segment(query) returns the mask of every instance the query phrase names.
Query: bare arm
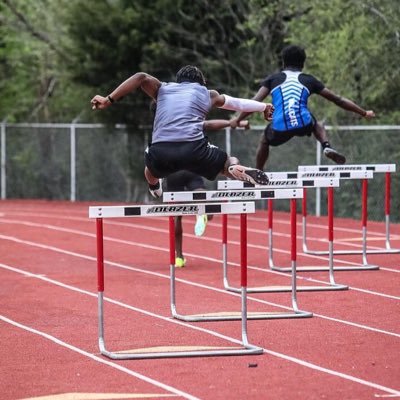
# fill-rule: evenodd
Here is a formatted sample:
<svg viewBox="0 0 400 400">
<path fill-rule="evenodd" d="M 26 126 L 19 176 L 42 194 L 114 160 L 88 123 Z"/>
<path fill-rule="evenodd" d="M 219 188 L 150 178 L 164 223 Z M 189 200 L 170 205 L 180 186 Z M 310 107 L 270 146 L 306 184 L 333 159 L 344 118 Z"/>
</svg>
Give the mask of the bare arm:
<svg viewBox="0 0 400 400">
<path fill-rule="evenodd" d="M 105 97 L 98 95 L 94 96 L 91 102 L 93 109 L 103 109 L 108 107 L 112 102 L 116 101 L 139 88 L 143 90 L 150 98 L 156 99 L 158 91 L 162 83 L 156 78 L 146 73 L 142 72 L 138 72 L 132 76 L 122 83 L 107 96 Z"/>
<path fill-rule="evenodd" d="M 370 110 L 366 110 L 356 104 L 352 101 L 346 98 L 340 96 L 336 94 L 330 90 L 325 87 L 319 94 L 323 97 L 337 105 L 339 107 L 348 111 L 350 111 L 360 115 L 368 119 L 375 117 L 374 111 Z"/>
<path fill-rule="evenodd" d="M 220 130 L 231 126 L 230 120 L 218 119 L 214 119 L 216 120 L 205 120 L 203 126 L 204 130 L 212 131 L 215 130 Z M 245 120 L 246 121 L 241 121 L 241 123 L 237 126 L 245 129 L 249 129 L 250 125 L 249 126 L 249 121 Z"/>
</svg>

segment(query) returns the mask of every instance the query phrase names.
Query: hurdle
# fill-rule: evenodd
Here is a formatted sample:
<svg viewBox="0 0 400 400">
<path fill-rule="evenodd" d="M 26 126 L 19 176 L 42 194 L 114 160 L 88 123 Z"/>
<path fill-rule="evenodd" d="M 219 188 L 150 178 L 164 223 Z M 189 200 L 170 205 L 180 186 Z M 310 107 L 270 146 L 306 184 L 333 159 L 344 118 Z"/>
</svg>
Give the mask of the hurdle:
<svg viewBox="0 0 400 400">
<path fill-rule="evenodd" d="M 303 194 L 302 206 L 303 216 L 303 253 L 313 255 L 328 255 L 328 266 L 298 266 L 297 270 L 301 272 L 324 271 L 329 271 L 329 279 L 332 290 L 345 290 L 347 287 L 335 283 L 334 272 L 336 270 L 342 271 L 355 270 L 361 270 L 365 269 L 372 270 L 379 269 L 377 265 L 368 264 L 365 258 L 363 258 L 363 264 L 359 266 L 348 265 L 336 266 L 335 267 L 333 257 L 335 253 L 333 239 L 333 228 L 334 198 L 333 187 L 327 187 L 328 195 L 328 251 L 318 252 L 308 252 L 304 250 L 304 239 L 306 236 L 306 227 L 305 223 L 306 215 L 306 203 L 307 187 L 303 187 Z M 304 178 L 319 178 L 331 176 L 338 173 L 340 180 L 361 179 L 365 182 L 369 179 L 373 179 L 373 172 L 369 170 L 363 171 L 320 171 L 308 172 L 302 171 L 297 174 Z M 289 272 L 291 267 L 281 267 L 274 265 L 273 258 L 273 247 L 271 241 L 270 246 L 270 253 L 269 261 L 271 269 L 282 272 Z M 268 204 L 268 209 L 270 237 L 272 239 L 272 204 Z"/>
<path fill-rule="evenodd" d="M 97 268 L 98 302 L 98 341 L 101 354 L 109 358 L 118 360 L 193 357 L 248 355 L 263 354 L 263 349 L 249 343 L 247 331 L 247 294 L 246 290 L 247 282 L 247 241 L 245 225 L 247 213 L 255 213 L 255 207 L 254 202 L 242 202 L 221 204 L 215 203 L 168 205 L 163 204 L 157 205 L 93 206 L 89 207 L 89 218 L 96 219 Z M 124 351 L 110 351 L 106 349 L 104 330 L 104 255 L 103 218 L 140 217 L 147 217 L 162 216 L 169 217 L 170 259 L 170 271 L 174 271 L 175 267 L 174 222 L 172 216 L 210 214 L 240 214 L 244 233 L 241 248 L 241 322 L 242 346 L 238 347 L 187 346 L 183 347 L 179 351 L 174 347 L 153 347 Z"/>
<path fill-rule="evenodd" d="M 387 254 L 400 253 L 400 249 L 391 247 L 390 230 L 390 213 L 391 191 L 391 174 L 396 172 L 396 164 L 367 164 L 363 165 L 359 165 L 344 165 L 340 166 L 334 165 L 329 165 L 299 166 L 298 171 L 314 173 L 312 172 L 357 171 L 371 171 L 374 173 L 385 173 L 385 230 L 385 248 L 379 249 L 368 249 L 366 244 L 367 238 L 367 197 L 368 189 L 367 182 L 363 179 L 362 202 L 362 227 L 363 233 L 362 246 L 362 250 L 336 250 L 333 254 L 363 254 L 364 264 L 367 264 L 366 258 L 366 254 Z M 305 252 L 312 254 L 325 254 L 328 252 L 317 252 L 309 250 L 307 246 L 307 238 L 305 233 L 303 236 L 303 248 Z M 306 221 L 304 217 L 303 220 L 303 224 L 305 232 Z"/>
<path fill-rule="evenodd" d="M 299 318 L 312 317 L 312 313 L 306 311 L 300 310 L 297 300 L 296 261 L 296 199 L 302 197 L 302 190 L 298 188 L 288 189 L 274 188 L 276 189 L 268 188 L 265 190 L 248 190 L 244 189 L 240 190 L 217 191 L 167 192 L 163 193 L 163 201 L 167 202 L 190 201 L 205 201 L 210 199 L 223 201 L 232 200 L 258 200 L 274 198 L 275 199 L 290 199 L 291 203 L 291 224 L 294 224 L 291 230 L 292 283 L 289 290 L 278 290 L 281 291 L 291 291 L 292 310 L 289 312 L 280 312 L 250 313 L 247 319 L 268 319 Z M 225 289 L 234 292 L 239 292 L 243 289 L 233 287 L 229 284 L 227 276 L 227 222 L 226 215 L 223 215 L 223 236 L 222 240 L 223 246 L 223 265 L 224 285 Z M 261 288 L 250 288 L 246 287 L 247 293 L 256 293 L 277 291 L 276 287 L 270 286 Z M 188 320 L 183 316 L 179 315 L 178 318 Z M 219 317 L 215 320 L 221 320 L 226 317 Z M 238 181 L 228 181 L 233 183 Z M 241 182 L 243 186 L 246 183 Z M 227 204 L 235 204 L 233 203 L 224 203 Z M 232 315 L 231 318 L 236 318 Z"/>
<path fill-rule="evenodd" d="M 340 174 L 336 172 L 325 174 L 319 173 L 315 174 L 316 176 L 310 177 L 308 173 L 290 172 L 271 172 L 269 176 L 287 180 L 270 180 L 267 185 L 254 185 L 238 181 L 220 181 L 218 188 L 235 188 L 252 185 L 254 187 L 263 188 L 267 187 L 282 186 L 288 187 L 293 186 L 300 188 L 321 188 L 326 187 L 331 194 L 333 194 L 333 188 L 339 186 L 339 182 Z M 348 289 L 347 285 L 340 284 L 335 281 L 333 265 L 333 257 L 329 257 L 329 283 L 322 285 L 298 285 L 297 291 L 321 291 L 344 290 Z M 269 265 L 272 270 L 283 272 L 293 272 L 293 267 L 280 267 L 275 265 L 273 259 L 273 203 L 272 199 L 268 199 L 268 229 Z M 248 292 L 288 292 L 292 290 L 290 286 L 283 286 L 281 287 L 270 287 L 248 288 Z M 333 220 L 330 219 L 329 240 L 333 250 Z M 313 267 L 299 267 L 296 262 L 296 271 L 303 271 Z M 305 192 L 303 189 L 303 196 Z"/>
</svg>

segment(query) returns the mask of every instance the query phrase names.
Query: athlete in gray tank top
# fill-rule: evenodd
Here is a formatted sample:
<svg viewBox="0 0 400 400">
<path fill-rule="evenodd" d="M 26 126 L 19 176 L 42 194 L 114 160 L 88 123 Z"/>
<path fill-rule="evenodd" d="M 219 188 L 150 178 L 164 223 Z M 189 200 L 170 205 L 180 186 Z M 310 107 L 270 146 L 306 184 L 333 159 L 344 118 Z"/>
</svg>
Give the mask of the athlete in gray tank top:
<svg viewBox="0 0 400 400">
<path fill-rule="evenodd" d="M 96 95 L 92 98 L 91 103 L 93 109 L 104 109 L 123 97 L 139 88 L 158 104 L 153 128 L 152 143 L 145 151 L 145 177 L 149 185 L 149 190 L 152 196 L 158 198 L 162 195 L 162 178 L 180 170 L 190 170 L 213 181 L 219 173 L 228 177 L 256 184 L 264 185 L 269 181 L 266 173 L 260 170 L 240 165 L 237 158 L 216 147 L 211 145 L 205 140 L 203 132 L 203 124 L 206 116 L 211 108 L 220 108 L 233 111 L 254 112 L 262 112 L 266 120 L 272 120 L 273 104 L 267 104 L 251 100 L 232 97 L 206 88 L 206 83 L 203 73 L 195 66 L 188 65 L 181 68 L 176 75 L 177 83 L 163 83 L 153 76 L 143 72 L 136 73 L 122 83 L 107 96 Z"/>
<path fill-rule="evenodd" d="M 186 82 L 181 83 L 162 83 L 159 89 L 157 99 L 157 108 L 154 121 L 154 126 L 152 138 L 152 143 L 163 142 L 171 142 L 194 141 L 204 138 L 203 129 L 204 120 L 211 107 L 211 101 L 208 89 L 198 83 Z"/>
</svg>

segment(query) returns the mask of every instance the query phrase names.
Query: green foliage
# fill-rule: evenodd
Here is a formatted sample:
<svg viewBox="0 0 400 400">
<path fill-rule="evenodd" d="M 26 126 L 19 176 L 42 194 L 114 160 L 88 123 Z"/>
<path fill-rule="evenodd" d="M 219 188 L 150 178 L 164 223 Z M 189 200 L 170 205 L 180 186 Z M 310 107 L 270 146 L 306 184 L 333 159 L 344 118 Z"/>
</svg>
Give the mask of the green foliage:
<svg viewBox="0 0 400 400">
<path fill-rule="evenodd" d="M 69 1 L 63 0 L 56 2 L 49 0 L 43 0 L 32 2 L 17 0 L 4 0 L 1 5 L 2 19 L 0 19 L 0 72 L 2 76 L 0 91 L 0 107 L 2 111 L 0 118 L 6 118 L 10 121 L 25 121 L 29 120 L 38 121 L 70 121 L 81 111 L 80 104 L 76 100 L 84 90 L 76 88 L 65 68 L 70 60 L 67 50 L 69 39 L 66 33 L 66 27 L 59 23 Z M 70 95 L 77 91 L 75 99 Z"/>
<path fill-rule="evenodd" d="M 130 95 L 104 112 L 92 112 L 89 102 L 92 96 L 98 93 L 106 96 L 119 83 L 140 70 L 153 74 L 161 80 L 173 80 L 178 69 L 185 64 L 197 64 L 205 74 L 210 88 L 241 97 L 252 97 L 258 88 L 260 80 L 280 67 L 279 53 L 287 43 L 297 43 L 305 47 L 308 56 L 305 71 L 314 74 L 335 92 L 377 112 L 378 117 L 373 123 L 398 125 L 400 97 L 400 8 L 397 0 L 304 0 L 297 2 L 290 0 L 151 0 L 0 0 L 0 121 L 7 117 L 9 122 L 69 122 L 78 117 L 84 122 L 128 123 L 131 133 L 136 133 L 140 126 L 151 126 L 152 116 L 149 110 L 149 99 L 139 91 Z M 349 136 L 342 132 L 332 134 L 332 142 L 344 150 L 350 159 L 365 163 L 366 158 L 372 162 L 377 153 L 391 155 L 388 162 L 395 162 L 399 157 L 399 135 L 388 136 L 382 141 L 378 133 L 367 147 L 362 134 Z M 317 118 L 331 125 L 370 123 L 316 96 L 311 96 L 310 105 Z M 145 147 L 142 135 L 130 135 L 126 143 L 126 164 L 131 186 L 138 175 L 142 175 L 142 159 L 131 155 L 135 149 Z M 27 146 L 23 153 L 15 155 L 14 170 L 23 169 L 33 157 L 34 148 Z M 298 160 L 282 147 L 271 153 L 271 160 L 283 153 L 282 161 L 291 166 Z M 53 157 L 54 148 L 49 140 L 43 140 L 39 148 L 40 157 Z M 228 117 L 229 113 L 218 110 L 209 117 Z M 259 117 L 252 116 L 253 123 L 265 124 Z"/>
<path fill-rule="evenodd" d="M 380 122 L 388 123 L 397 121 L 400 89 L 399 50 L 400 41 L 399 28 L 400 12 L 396 0 L 305 0 L 301 2 L 286 0 L 224 0 L 220 1 L 158 0 L 87 0 L 83 1 L 53 0 L 3 0 L 0 4 L 2 16 L 0 20 L 0 72 L 3 78 L 0 84 L 2 118 L 7 116 L 12 120 L 68 121 L 81 114 L 81 119 L 142 124 L 151 119 L 146 98 L 140 94 L 131 95 L 111 111 L 103 113 L 91 113 L 88 103 L 94 93 L 107 93 L 119 83 L 137 71 L 144 70 L 163 80 L 171 80 L 182 65 L 197 64 L 205 73 L 210 87 L 235 95 L 249 97 L 255 92 L 261 79 L 279 68 L 279 53 L 285 44 L 295 42 L 304 46 L 308 54 L 306 69 L 317 76 L 331 88 L 344 96 L 355 100 L 370 108 L 376 108 L 380 116 Z M 324 101 L 313 99 L 312 106 L 321 118 L 327 119 L 331 123 L 359 123 L 358 118 Z"/>
<path fill-rule="evenodd" d="M 306 69 L 317 76 L 332 90 L 361 104 L 366 108 L 376 110 L 380 123 L 392 123 L 396 121 L 400 99 L 400 72 L 398 66 L 400 59 L 400 47 L 399 26 L 400 10 L 396 1 L 320 0 L 307 0 L 300 3 L 302 7 L 310 7 L 311 11 L 292 21 L 289 26 L 287 41 L 300 43 L 306 48 L 308 57 L 306 65 Z M 358 117 L 343 111 L 332 105 L 322 102 L 315 107 L 323 118 L 327 118 L 330 124 L 337 123 L 343 124 L 360 122 Z"/>
</svg>

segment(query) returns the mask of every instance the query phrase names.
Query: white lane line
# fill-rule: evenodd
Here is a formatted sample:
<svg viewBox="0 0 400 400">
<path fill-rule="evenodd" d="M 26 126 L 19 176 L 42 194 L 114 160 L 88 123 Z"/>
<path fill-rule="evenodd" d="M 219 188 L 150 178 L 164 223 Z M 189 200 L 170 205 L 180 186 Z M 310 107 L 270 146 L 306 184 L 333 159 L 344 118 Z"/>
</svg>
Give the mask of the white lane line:
<svg viewBox="0 0 400 400">
<path fill-rule="evenodd" d="M 43 217 L 48 219 L 49 217 L 67 219 L 71 219 L 83 221 L 87 221 L 87 218 L 80 216 L 75 217 L 65 216 L 65 211 L 60 211 L 60 213 L 55 213 L 53 209 L 42 213 L 37 211 L 35 207 L 27 211 L 22 211 L 19 209 L 8 209 L 5 214 L 11 213 L 14 215 L 22 215 Z M 335 226 L 335 231 L 340 231 L 348 233 L 362 234 L 361 229 L 347 228 Z M 248 220 L 258 222 L 267 222 L 267 213 L 264 217 L 253 216 L 248 215 Z M 317 223 L 309 223 L 308 221 L 307 226 L 320 229 L 327 229 L 327 225 L 324 223 L 319 224 Z M 278 218 L 274 217 L 274 222 L 286 225 L 290 225 L 289 215 L 287 219 Z M 368 229 L 368 234 L 375 235 L 379 235 L 385 238 L 386 234 L 384 233 Z M 74 213 L 78 215 L 82 215 L 82 211 L 72 210 L 68 209 L 68 214 Z M 400 240 L 400 234 L 391 234 L 395 240 Z M 163 221 L 163 219 L 155 217 L 152 220 Z M 296 223 L 298 227 L 302 226 L 302 221 Z M 210 222 L 211 225 L 219 226 L 216 223 Z M 309 239 L 317 240 L 321 238 L 311 238 Z M 235 219 L 235 216 L 231 216 L 232 219 Z M 87 216 L 87 207 L 85 210 Z M 28 209 L 24 207 L 25 210 Z"/>
<path fill-rule="evenodd" d="M 50 211 L 46 210 L 41 212 L 35 207 L 30 211 L 12 210 L 8 210 L 4 214 L 12 213 L 13 215 L 30 216 L 34 216 L 46 218 L 68 219 L 87 222 L 87 217 L 77 216 L 76 217 L 66 216 L 64 211 L 60 211 L 59 214 L 54 212 L 54 210 Z M 335 231 L 340 232 L 352 233 L 362 235 L 362 229 L 345 228 L 339 226 L 335 226 Z M 262 222 L 267 222 L 267 213 L 264 218 L 256 215 L 250 215 L 247 217 L 249 221 Z M 307 222 L 307 226 L 319 229 L 327 229 L 327 225 L 324 223 L 311 223 Z M 289 214 L 287 219 L 278 218 L 274 217 L 274 222 L 284 225 L 290 225 Z M 368 235 L 381 236 L 382 238 L 386 238 L 386 233 L 368 229 Z M 395 234 L 391 233 L 390 236 L 392 240 L 400 240 L 400 234 Z M 69 214 L 74 212 L 78 215 L 82 215 L 81 211 L 77 212 L 76 210 L 68 210 Z M 160 221 L 164 221 L 163 217 L 153 217 L 153 220 Z M 314 240 L 327 241 L 318 237 L 310 237 L 310 239 Z M 298 227 L 303 227 L 302 220 L 296 223 Z M 210 221 L 210 225 L 218 226 L 219 225 Z M 230 219 L 238 219 L 233 214 Z M 87 216 L 87 207 L 85 210 Z M 393 223 L 392 225 L 397 225 Z"/>
<path fill-rule="evenodd" d="M 311 369 L 341 378 L 388 393 L 396 395 L 400 394 L 398 390 L 390 388 L 362 379 L 317 365 L 303 360 L 264 348 L 264 352 L 274 356 L 303 366 Z M 142 314 L 160 319 L 202 332 L 221 338 L 236 344 L 242 344 L 239 340 L 223 335 L 211 330 L 202 328 L 197 326 L 189 325 L 180 321 L 169 318 L 117 301 L 107 297 L 104 297 L 104 301 L 106 301 L 137 312 Z M 97 297 L 97 294 L 47 278 L 37 276 L 37 278 L 73 291 L 88 295 L 92 297 Z M 14 271 L 35 277 L 35 274 L 21 270 L 2 264 L 0 264 L 1 266 Z M 102 361 L 102 359 L 92 355 L 79 349 L 77 349 L 92 357 L 95 357 Z M 46 337 L 53 338 L 49 335 L 43 333 Z"/>
<path fill-rule="evenodd" d="M 26 215 L 49 219 L 51 217 L 51 213 L 47 214 L 22 212 L 13 212 L 12 215 Z M 87 222 L 87 218 L 64 216 L 58 216 L 58 215 L 53 218 L 61 219 L 74 220 L 83 222 Z M 327 244 L 328 242 L 326 238 L 308 236 L 308 240 Z M 114 225 L 137 227 L 142 225 L 132 224 L 115 221 L 107 222 Z M 341 228 L 335 227 L 335 231 L 343 231 L 356 233 L 360 235 L 362 234 L 361 230 L 353 230 L 345 228 Z M 363 245 L 355 243 L 343 242 L 341 244 L 351 247 L 361 249 Z M 267 234 L 266 230 L 262 230 L 249 227 L 247 231 L 256 233 Z M 263 218 L 258 217 L 248 216 L 249 219 L 257 222 L 265 222 Z M 273 221 L 276 223 L 281 223 L 284 225 L 288 225 L 291 223 L 287 220 L 278 219 Z M 371 234 L 378 235 L 382 235 L 382 239 L 385 239 L 385 233 L 368 231 L 369 237 Z M 289 234 L 274 232 L 274 236 L 285 237 L 290 237 Z M 326 225 L 309 224 L 310 227 L 322 228 L 326 229 Z M 375 247 L 368 244 L 368 249 L 375 250 L 379 250 L 383 247 Z M 146 229 L 162 232 L 162 229 L 149 227 Z M 218 223 L 209 222 L 210 226 L 219 227 Z M 391 240 L 396 240 L 399 235 L 391 235 Z M 162 218 L 153 217 L 152 220 L 162 221 Z M 238 226 L 233 226 L 229 229 L 238 230 Z M 302 226 L 301 222 L 296 225 L 298 226 Z M 234 215 L 231 219 L 237 219 Z M 299 239 L 302 239 L 302 235 L 299 235 Z M 308 256 L 312 256 L 310 253 Z M 358 265 L 355 262 L 354 265 Z"/>
<path fill-rule="evenodd" d="M 28 222 L 21 222 L 22 225 L 39 227 L 76 234 L 88 237 L 95 237 L 95 234 L 89 233 L 82 231 L 66 228 L 62 228 L 55 226 L 44 224 L 39 224 Z M 147 248 L 163 252 L 169 252 L 169 249 L 161 247 L 144 244 L 121 239 L 113 238 L 105 235 L 104 240 L 135 246 L 138 246 L 142 248 Z M 368 294 L 381 296 L 382 297 L 400 300 L 400 297 L 355 287 L 351 287 L 351 289 Z M 288 277 L 291 276 L 282 272 L 276 271 L 266 268 L 262 268 L 254 266 L 248 265 L 248 269 L 252 269 L 276 275 Z M 207 261 L 220 262 L 220 260 L 191 253 L 186 253 L 186 255 L 196 258 L 207 260 Z M 308 277 L 305 277 L 298 274 L 296 278 L 318 283 L 328 283 L 323 281 Z M 262 246 L 255 246 L 248 243 L 248 248 L 258 247 L 264 250 L 266 249 Z M 14 238 L 4 235 L 0 235 L 0 238 L 6 239 L 9 238 Z M 317 256 L 319 257 L 313 256 L 311 257 L 326 260 L 328 258 Z M 238 264 L 230 262 L 228 264 L 236 267 Z M 239 245 L 239 242 L 230 241 L 230 244 L 235 244 Z M 289 254 L 291 252 L 282 250 L 281 252 Z"/>
<path fill-rule="evenodd" d="M 15 242 L 49 250 L 96 262 L 96 258 L 79 253 L 75 253 L 51 246 L 44 245 L 11 237 L 5 237 L 4 235 L 0 235 L 0 239 L 10 240 Z M 400 335 L 394 332 L 387 331 L 360 324 L 323 315 L 313 313 L 314 316 L 345 324 L 376 332 L 382 333 L 393 336 L 400 336 Z M 141 273 L 170 280 L 170 275 L 163 274 L 134 267 L 106 260 L 105 263 L 112 266 L 119 268 Z M 201 288 L 218 292 L 226 295 L 239 296 L 238 294 L 221 289 L 182 279 L 176 278 L 176 281 Z M 248 299 L 257 302 L 270 305 L 289 310 L 292 309 L 275 303 L 265 301 L 249 296 Z M 165 251 L 165 249 L 159 248 L 152 246 L 139 245 L 137 246 L 148 248 Z M 222 261 L 208 257 L 202 257 L 202 258 L 212 262 L 220 263 Z M 239 264 L 233 263 L 227 263 L 230 265 L 235 266 L 239 266 Z"/>
<path fill-rule="evenodd" d="M 46 224 L 8 219 L 0 219 L 0 223 L 18 224 L 35 227 L 44 227 L 55 230 L 66 232 L 79 234 L 87 236 L 93 236 L 93 235 L 83 231 L 79 231 L 72 229 Z M 149 227 L 148 225 L 133 223 L 127 223 L 116 221 L 108 220 L 106 225 L 125 226 L 131 228 L 133 228 L 168 234 L 168 230 L 160 228 Z M 207 236 L 199 237 L 189 233 L 185 233 L 185 237 L 197 238 L 195 239 L 221 243 L 221 239 L 213 238 Z M 303 257 L 319 260 L 328 261 L 328 257 L 313 254 L 299 253 Z M 361 266 L 360 263 L 333 258 L 334 263 L 341 263 L 347 265 Z M 248 247 L 258 249 L 265 251 L 269 248 L 265 245 L 255 245 L 248 242 Z M 252 228 L 248 228 L 248 232 L 266 235 L 266 231 Z M 380 270 L 389 272 L 400 273 L 400 269 L 398 270 L 385 267 L 380 267 Z M 290 251 L 281 249 L 275 248 L 273 252 L 285 254 L 290 254 Z M 87 222 L 87 220 L 82 220 L 81 218 L 65 217 L 65 219 L 69 219 L 78 220 L 83 222 Z M 290 235 L 284 234 L 275 234 L 273 235 L 290 238 Z M 239 245 L 239 242 L 231 240 L 230 239 L 229 244 Z M 239 226 L 234 226 L 229 229 L 239 230 Z M 326 243 L 328 242 L 324 239 L 314 239 Z M 280 272 L 271 270 L 270 272 Z M 154 219 L 159 219 L 155 217 Z"/>
<path fill-rule="evenodd" d="M 94 234 L 88 233 L 84 231 L 47 224 L 23 221 L 6 219 L 1 219 L 0 223 L 18 224 L 27 226 L 43 228 L 64 232 L 82 235 L 90 237 L 94 237 Z M 124 226 L 145 230 L 155 231 L 161 233 L 168 234 L 168 230 L 159 228 L 154 228 L 141 224 L 124 224 Z M 300 253 L 302 257 L 326 261 L 330 261 L 328 257 L 310 254 Z M 199 237 L 185 232 L 185 236 L 196 238 L 200 240 L 212 241 L 220 243 L 221 239 L 206 237 Z M 360 266 L 360 263 L 337 259 L 333 258 L 334 263 L 342 263 L 348 265 Z M 268 247 L 264 245 L 255 245 L 248 242 L 248 248 L 260 249 L 265 252 Z M 273 252 L 289 255 L 291 251 L 275 248 Z M 400 269 L 397 270 L 384 267 L 380 267 L 380 270 L 397 273 L 400 273 Z M 248 232 L 265 234 L 265 231 L 254 229 L 248 229 Z M 114 221 L 107 221 L 107 224 L 122 226 L 123 223 L 119 223 Z M 124 241 L 121 239 L 115 239 L 109 238 L 109 240 L 118 241 L 121 243 L 129 244 L 129 241 Z M 240 243 L 231 239 L 229 243 L 233 245 L 239 245 Z M 276 271 L 268 270 L 267 272 L 284 275 L 286 274 Z M 195 258 L 197 256 L 187 253 Z M 312 281 L 312 278 L 306 278 Z M 300 274 L 298 278 L 302 278 Z M 320 283 L 322 281 L 314 281 Z M 291 236 L 285 235 L 289 238 Z M 239 229 L 237 226 L 235 229 Z M 202 258 L 199 255 L 198 258 Z"/>
<path fill-rule="evenodd" d="M 72 252 L 51 246 L 43 245 L 28 241 L 23 240 L 16 238 L 10 237 L 6 239 L 20 243 L 61 253 L 96 262 L 96 258 L 94 257 Z M 314 316 L 352 326 L 371 331 L 387 334 L 387 335 L 400 337 L 400 334 L 375 328 L 365 325 L 359 324 L 349 321 L 338 319 L 320 314 L 314 314 Z M 127 265 L 106 260 L 105 263 L 111 266 L 136 272 L 158 277 L 170 280 L 170 276 L 166 274 L 162 274 L 157 272 L 145 270 L 140 268 Z M 182 279 L 176 278 L 176 281 L 193 286 L 208 290 L 210 290 L 232 296 L 241 296 L 235 293 L 190 281 Z M 291 308 L 249 296 L 247 300 L 251 300 L 260 303 L 274 306 L 288 310 L 291 310 Z M 212 258 L 204 258 L 210 261 L 220 263 L 220 261 Z M 153 246 L 141 246 L 144 247 L 160 250 Z M 238 264 L 230 263 L 228 264 L 238 266 Z M 5 237 L 4 235 L 0 235 L 0 239 Z M 166 251 L 165 249 L 160 249 L 161 250 Z"/>
<path fill-rule="evenodd" d="M 65 342 L 51 335 L 22 324 L 0 314 L 0 319 L 4 322 L 34 334 L 38 335 L 55 343 L 56 344 L 78 353 L 99 363 L 104 364 L 134 377 L 170 392 L 190 400 L 200 400 L 198 398 L 180 390 L 136 372 L 110 361 L 104 359 Z"/>
</svg>

